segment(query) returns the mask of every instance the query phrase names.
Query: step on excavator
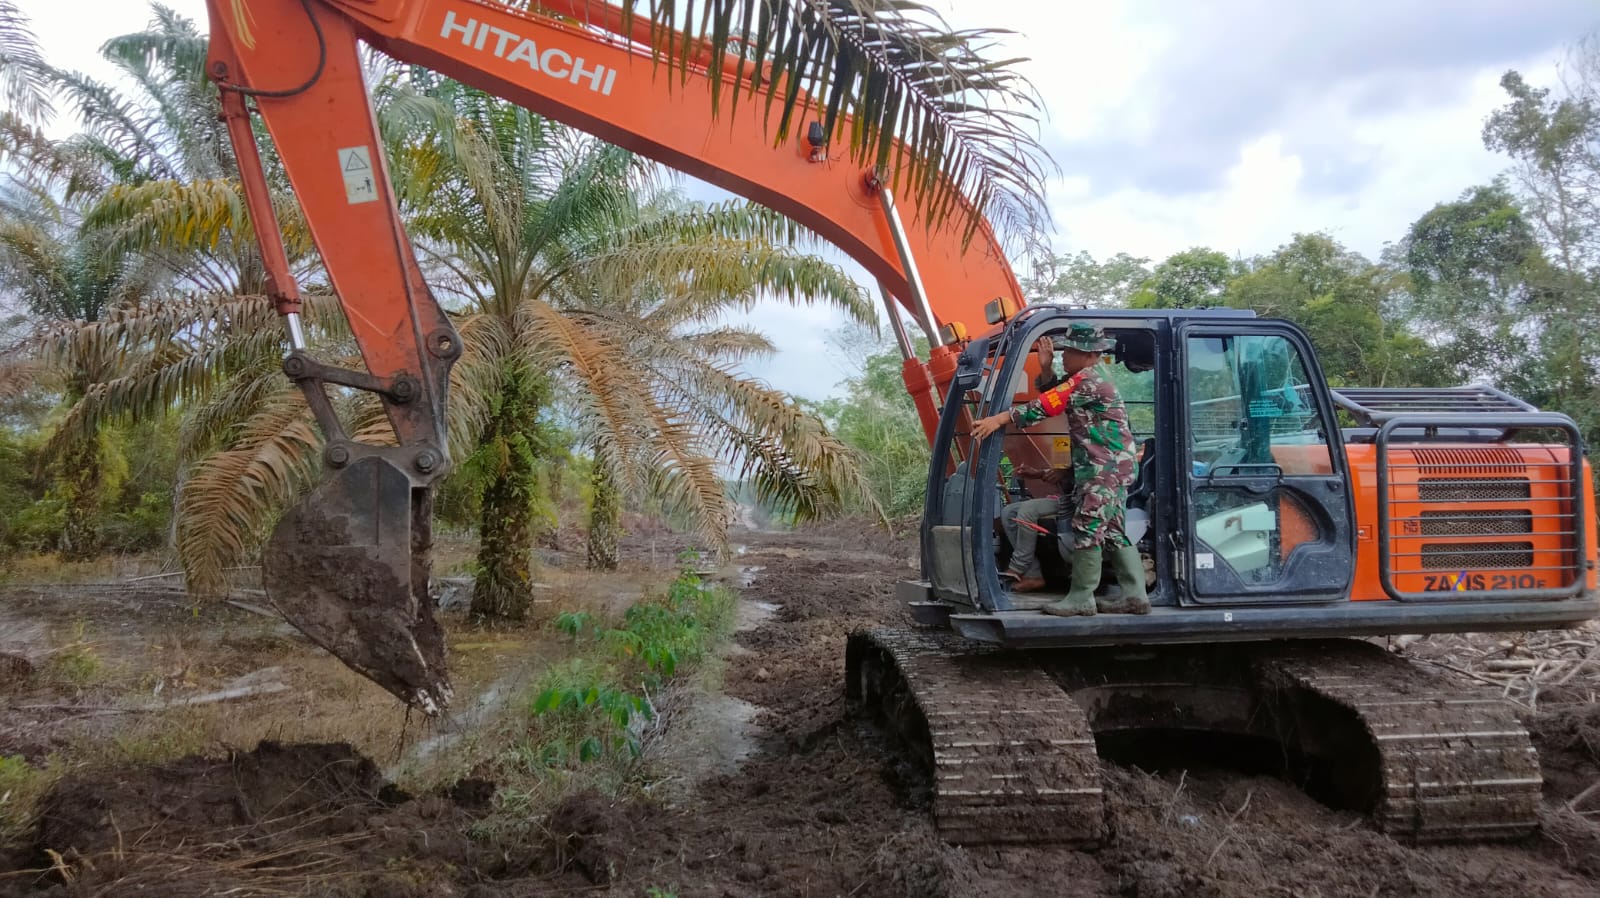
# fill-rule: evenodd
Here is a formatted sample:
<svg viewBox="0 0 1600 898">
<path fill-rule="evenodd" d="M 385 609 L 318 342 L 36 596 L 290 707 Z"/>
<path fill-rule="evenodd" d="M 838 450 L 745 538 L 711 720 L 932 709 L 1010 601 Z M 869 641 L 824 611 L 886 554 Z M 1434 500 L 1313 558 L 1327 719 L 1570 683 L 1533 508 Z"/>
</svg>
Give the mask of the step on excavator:
<svg viewBox="0 0 1600 898">
<path fill-rule="evenodd" d="M 1329 388 L 1306 336 L 1292 324 L 1233 310 L 1097 311 L 1027 303 L 995 232 L 970 199 L 896 188 L 917 153 L 903 145 L 871 165 L 831 145 L 856 127 L 847 114 L 807 93 L 817 82 L 785 85 L 801 127 L 781 129 L 752 102 L 741 112 L 718 109 L 734 93 L 771 96 L 771 70 L 597 0 L 543 0 L 531 10 L 483 0 L 210 0 L 210 58 L 273 300 L 289 332 L 284 371 L 301 389 L 325 437 L 322 482 L 282 518 L 262 557 L 271 603 L 311 639 L 412 706 L 439 715 L 451 702 L 444 645 L 428 593 L 432 489 L 448 471 L 445 394 L 462 342 L 429 288 L 402 227 L 364 79 L 359 44 L 434 70 L 775 209 L 835 244 L 878 281 L 903 362 L 904 381 L 933 447 L 921 535 L 921 577 L 896 585 L 918 626 L 856 633 L 848 641 L 844 690 L 856 707 L 898 735 L 932 778 L 936 825 L 953 843 L 1099 842 L 1106 828 L 1097 749 L 1142 733 L 1209 733 L 1274 747 L 1285 773 L 1328 801 L 1368 812 L 1381 829 L 1410 841 L 1481 841 L 1521 837 L 1536 828 L 1541 776 L 1529 735 L 1504 703 L 1426 674 L 1364 637 L 1569 627 L 1596 616 L 1594 495 L 1580 435 L 1572 421 L 1483 386 L 1428 390 Z M 1011 548 L 996 521 L 1005 501 L 1051 488 L 1000 472 L 1066 465 L 1071 443 L 1058 418 L 1026 431 L 973 440 L 972 422 L 1030 399 L 1056 366 L 1052 340 L 1081 321 L 1099 326 L 1114 344 L 1102 360 L 1125 400 L 1143 453 L 1128 503 L 1128 529 L 1148 573 L 1151 614 L 1061 618 L 1038 612 L 1070 579 L 1054 538 L 1040 538 L 1044 589 L 1016 594 L 999 577 Z M 257 118 L 270 138 L 363 356 L 365 372 L 331 366 L 310 353 L 257 142 Z M 328 386 L 376 394 L 396 435 L 391 445 L 357 442 L 334 414 Z M 918 357 L 902 314 L 929 340 L 928 359 Z M 689 48 L 680 67 L 661 66 L 658 48 Z M 764 29 L 786 2 L 751 3 Z"/>
</svg>

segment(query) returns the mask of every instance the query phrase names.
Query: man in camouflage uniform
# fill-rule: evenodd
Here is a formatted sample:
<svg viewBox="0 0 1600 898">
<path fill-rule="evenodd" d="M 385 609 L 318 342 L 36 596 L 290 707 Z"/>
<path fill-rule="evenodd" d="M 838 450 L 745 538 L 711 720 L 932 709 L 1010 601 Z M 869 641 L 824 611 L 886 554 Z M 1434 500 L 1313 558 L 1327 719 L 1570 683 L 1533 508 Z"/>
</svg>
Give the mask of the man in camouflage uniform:
<svg viewBox="0 0 1600 898">
<path fill-rule="evenodd" d="M 1149 611 L 1142 560 L 1123 530 L 1127 491 L 1135 476 L 1137 449 L 1122 398 L 1100 365 L 1101 354 L 1115 345 L 1098 326 L 1077 322 L 1062 336 L 1055 338 L 1068 377 L 1025 406 L 977 421 L 973 435 L 982 440 L 1012 424 L 1023 429 L 1047 417 L 1066 413 L 1071 446 L 1075 485 L 1071 497 L 1061 496 L 1057 521 L 1069 523 L 1072 554 L 1071 588 L 1065 599 L 1042 608 L 1047 613 L 1063 616 L 1090 615 L 1100 612 L 1145 614 Z M 1104 553 L 1108 553 L 1122 595 L 1114 600 L 1096 600 L 1094 593 L 1100 582 Z"/>
</svg>

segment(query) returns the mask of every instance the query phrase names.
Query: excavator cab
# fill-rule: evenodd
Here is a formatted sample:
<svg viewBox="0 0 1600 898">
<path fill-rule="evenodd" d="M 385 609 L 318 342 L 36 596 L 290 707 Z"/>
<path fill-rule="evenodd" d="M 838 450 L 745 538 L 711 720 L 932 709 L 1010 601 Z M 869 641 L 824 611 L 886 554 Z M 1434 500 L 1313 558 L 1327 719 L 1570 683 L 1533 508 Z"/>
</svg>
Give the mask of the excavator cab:
<svg viewBox="0 0 1600 898">
<path fill-rule="evenodd" d="M 1328 387 L 1310 342 L 1294 324 L 1229 309 L 1088 311 L 1036 304 L 1016 315 L 1001 332 L 966 345 L 944 404 L 934 444 L 921 543 L 923 577 L 899 587 L 921 619 L 984 642 L 1028 647 L 1268 639 L 1562 625 L 1592 616 L 1584 467 L 1581 441 L 1573 422 L 1480 387 L 1392 397 Z M 1008 503 L 1057 492 L 1054 484 L 1015 476 L 1017 468 L 1070 467 L 1070 443 L 1062 417 L 976 443 L 969 422 L 1028 401 L 1050 361 L 1050 338 L 1087 319 L 1116 343 L 1101 359 L 1128 408 L 1130 425 L 1141 448 L 1138 474 L 1128 493 L 1126 526 L 1145 563 L 1153 614 L 1063 619 L 1036 612 L 1065 593 L 1067 574 L 1056 521 L 1038 538 L 1045 591 L 1010 593 L 999 576 L 1012 548 L 997 520 Z M 1493 497 L 1506 468 L 1442 464 L 1449 458 L 1512 458 L 1542 486 L 1522 487 L 1528 499 L 1509 522 Z M 1444 576 L 1464 588 L 1440 601 Z M 1452 403 L 1473 414 L 1440 416 Z M 1362 405 L 1384 399 L 1387 410 Z"/>
</svg>

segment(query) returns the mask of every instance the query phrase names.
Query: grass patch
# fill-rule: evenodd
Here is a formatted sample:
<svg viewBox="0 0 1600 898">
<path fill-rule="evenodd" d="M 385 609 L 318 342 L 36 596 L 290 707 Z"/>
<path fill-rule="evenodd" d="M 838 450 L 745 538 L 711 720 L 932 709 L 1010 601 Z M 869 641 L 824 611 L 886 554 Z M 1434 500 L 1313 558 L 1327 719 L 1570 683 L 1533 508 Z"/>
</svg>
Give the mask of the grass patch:
<svg viewBox="0 0 1600 898">
<path fill-rule="evenodd" d="M 34 767 L 20 756 L 0 756 L 0 845 L 18 844 L 25 839 L 35 820 L 38 801 L 55 777 L 50 770 Z"/>
<path fill-rule="evenodd" d="M 45 664 L 42 672 L 45 680 L 55 685 L 81 690 L 96 681 L 103 671 L 104 664 L 91 643 L 85 639 L 86 623 L 80 620 L 74 623 L 72 641 L 54 651 Z"/>
</svg>

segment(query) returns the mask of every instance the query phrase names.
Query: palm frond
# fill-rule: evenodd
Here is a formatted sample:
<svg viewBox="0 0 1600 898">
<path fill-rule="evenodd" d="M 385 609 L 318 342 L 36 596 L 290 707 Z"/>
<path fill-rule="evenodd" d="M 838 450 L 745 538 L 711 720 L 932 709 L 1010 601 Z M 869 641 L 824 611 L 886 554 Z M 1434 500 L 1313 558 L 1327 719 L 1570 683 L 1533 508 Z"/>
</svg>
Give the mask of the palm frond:
<svg viewBox="0 0 1600 898">
<path fill-rule="evenodd" d="M 848 498 L 872 502 L 854 452 L 826 431 L 826 427 L 782 393 L 709 361 L 691 345 L 636 320 L 614 317 L 602 328 L 630 347 L 630 356 L 648 374 L 635 378 L 634 401 L 669 410 L 663 416 L 675 422 L 692 425 L 701 434 L 700 450 L 738 468 L 741 478 L 751 479 L 762 499 L 796 511 L 801 517 L 816 517 L 839 509 Z"/>
<path fill-rule="evenodd" d="M 113 87 L 82 74 L 52 68 L 46 73 L 52 85 L 77 112 L 80 122 L 107 152 L 106 161 L 115 168 L 118 180 L 134 182 L 156 178 L 181 178 L 183 174 L 164 153 L 164 138 L 152 129 L 159 123 L 130 99 L 119 94 Z"/>
<path fill-rule="evenodd" d="M 14 163 L 14 177 L 19 178 L 32 190 L 41 192 L 55 187 L 65 200 L 70 201 L 80 195 L 92 193 L 104 187 L 105 179 L 94 158 L 78 140 L 51 140 L 41 129 L 14 112 L 0 112 L 0 162 Z"/>
<path fill-rule="evenodd" d="M 652 308 L 638 310 L 667 328 L 688 322 L 713 320 L 733 310 L 746 309 L 764 297 L 805 304 L 821 301 L 868 325 L 876 326 L 875 306 L 857 282 L 842 268 L 819 257 L 800 253 L 790 247 L 822 244 L 821 238 L 784 216 L 753 203 L 735 202 L 721 204 L 654 207 L 638 222 L 605 232 L 574 251 L 568 268 L 551 271 L 548 278 L 573 277 L 587 280 L 582 289 L 597 295 L 612 297 L 638 294 L 640 285 L 653 282 L 662 286 L 666 297 Z"/>
<path fill-rule="evenodd" d="M 824 425 L 783 393 L 718 366 L 679 363 L 656 379 L 676 390 L 683 408 L 696 414 L 706 431 L 711 450 L 720 458 L 738 466 L 739 478 L 753 481 L 762 500 L 794 510 L 801 518 L 815 518 L 838 510 L 848 498 L 872 501 L 854 451 L 829 433 Z"/>
<path fill-rule="evenodd" d="M 863 289 L 841 268 L 817 257 L 799 254 L 786 247 L 756 242 L 725 240 L 706 240 L 693 243 L 663 242 L 630 245 L 584 258 L 581 275 L 589 289 L 602 296 L 625 296 L 637 292 L 639 285 L 653 282 L 673 285 L 673 295 L 654 310 L 663 324 L 708 320 L 730 312 L 745 311 L 766 297 L 796 305 L 822 303 L 845 312 L 860 324 L 874 324 L 876 314 Z"/>
<path fill-rule="evenodd" d="M 234 406 L 232 419 L 210 403 L 227 401 L 211 394 L 238 376 L 272 378 L 265 371 L 277 365 L 283 354 L 284 336 L 270 301 L 262 296 L 180 298 L 114 310 L 99 322 L 59 326 L 40 340 L 37 347 L 43 363 L 54 368 L 81 369 L 85 359 L 100 360 L 106 375 L 89 385 L 60 422 L 48 445 L 58 448 L 95 433 L 109 422 L 165 414 L 174 407 L 194 405 L 211 410 L 186 443 L 192 448 L 236 425 L 250 409 Z M 324 346 L 335 345 L 349 335 L 333 297 L 308 293 L 304 306 L 306 330 Z"/>
<path fill-rule="evenodd" d="M 179 253 L 213 253 L 227 243 L 251 240 L 251 224 L 239 183 L 232 179 L 201 180 L 153 180 L 134 185 L 115 185 L 104 192 L 86 214 L 85 225 L 112 234 L 112 247 L 118 251 L 137 252 L 158 249 Z M 286 201 L 278 211 L 286 249 L 292 259 L 303 258 L 315 250 L 297 205 Z"/>
<path fill-rule="evenodd" d="M 316 468 L 320 443 L 310 412 L 297 392 L 284 391 L 273 396 L 260 408 L 230 446 L 201 460 L 182 489 L 179 502 L 178 550 L 191 595 L 212 596 L 225 594 L 228 588 L 223 572 L 249 556 L 260 541 L 273 514 L 299 493 Z"/>
<path fill-rule="evenodd" d="M 778 347 L 764 333 L 748 327 L 728 326 L 678 334 L 676 339 L 695 355 L 717 362 L 738 362 L 773 355 Z"/>
<path fill-rule="evenodd" d="M 284 376 L 275 358 L 265 359 L 252 369 L 241 370 L 215 389 L 208 391 L 200 402 L 194 403 L 184 416 L 179 429 L 177 450 L 180 461 L 196 458 L 225 444 L 232 433 L 269 403 L 277 401 L 279 394 L 297 389 Z"/>
<path fill-rule="evenodd" d="M 0 0 L 0 98 L 8 108 L 7 112 L 33 119 L 48 118 L 52 111 L 49 97 L 45 63 L 29 20 L 13 0 Z"/>
<path fill-rule="evenodd" d="M 658 406 L 650 404 L 647 419 L 653 425 L 649 445 L 652 451 L 646 456 L 623 459 L 622 467 L 639 467 L 632 479 L 643 479 L 646 492 L 661 500 L 669 514 L 687 523 L 698 540 L 720 550 L 727 546 L 727 531 L 734 511 L 714 461 L 698 443 L 696 428 L 685 422 L 674 421 Z"/>
<path fill-rule="evenodd" d="M 715 104 L 735 115 L 741 98 L 762 101 L 764 119 L 780 143 L 794 129 L 819 120 L 832 144 L 845 144 L 853 162 L 892 169 L 893 184 L 908 186 L 935 223 L 954 213 L 970 228 L 977 227 L 976 213 L 984 213 L 1003 235 L 1026 239 L 1047 217 L 1043 200 L 1048 158 L 1031 131 L 1040 107 L 1033 89 L 1016 70 L 1018 59 L 988 59 L 1006 32 L 992 29 L 954 31 L 932 7 L 913 0 L 740 0 L 627 0 L 623 4 L 625 30 L 636 16 L 647 16 L 653 30 L 652 51 L 682 72 L 705 62 Z M 721 86 L 726 72 L 737 86 L 725 99 Z M 694 39 L 662 41 L 673 28 Z"/>
</svg>

